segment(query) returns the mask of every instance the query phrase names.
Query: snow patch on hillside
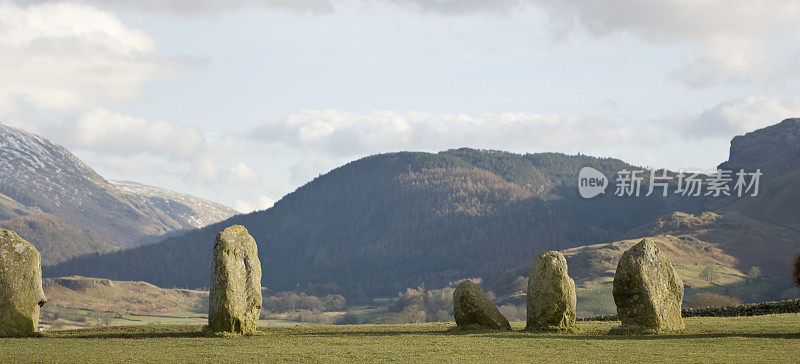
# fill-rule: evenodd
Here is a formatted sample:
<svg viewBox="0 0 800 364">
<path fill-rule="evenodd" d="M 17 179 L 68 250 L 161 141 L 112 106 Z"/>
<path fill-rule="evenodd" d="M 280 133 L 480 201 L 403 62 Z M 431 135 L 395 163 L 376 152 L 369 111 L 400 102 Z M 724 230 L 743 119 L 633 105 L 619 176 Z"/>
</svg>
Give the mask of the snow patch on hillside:
<svg viewBox="0 0 800 364">
<path fill-rule="evenodd" d="M 177 221 L 187 224 L 194 228 L 198 228 L 224 220 L 236 214 L 236 211 L 223 205 L 197 197 L 160 188 L 129 181 L 108 181 L 122 192 L 132 197 L 137 198 L 148 204 L 155 206 Z"/>
</svg>

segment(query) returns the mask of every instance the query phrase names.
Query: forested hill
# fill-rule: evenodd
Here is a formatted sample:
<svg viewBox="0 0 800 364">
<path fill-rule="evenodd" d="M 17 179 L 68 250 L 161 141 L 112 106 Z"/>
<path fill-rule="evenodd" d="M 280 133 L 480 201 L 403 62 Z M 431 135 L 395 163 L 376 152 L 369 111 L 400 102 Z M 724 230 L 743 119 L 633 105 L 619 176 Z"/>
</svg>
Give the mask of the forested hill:
<svg viewBox="0 0 800 364">
<path fill-rule="evenodd" d="M 611 176 L 619 170 L 633 167 L 619 160 L 549 153 L 520 155 L 505 152 L 458 149 L 435 154 L 410 152 L 375 155 L 349 163 L 315 179 L 280 200 L 269 210 L 243 215 L 151 245 L 114 253 L 80 257 L 43 270 L 47 276 L 83 275 L 121 280 L 144 280 L 163 287 L 204 287 L 208 285 L 214 235 L 226 226 L 240 224 L 245 225 L 258 242 L 263 274 L 262 284 L 273 289 L 335 290 L 350 295 L 393 295 L 403 288 L 423 283 L 432 287 L 469 276 L 479 276 L 490 279 L 509 267 L 530 263 L 542 250 L 564 249 L 588 242 L 612 241 L 630 229 L 676 209 L 691 212 L 702 210 L 702 199 L 626 198 L 612 197 L 613 185 L 606 194 L 590 200 L 581 199 L 577 191 L 577 174 L 582 166 L 592 166 Z M 679 201 L 697 206 L 677 206 Z"/>
</svg>

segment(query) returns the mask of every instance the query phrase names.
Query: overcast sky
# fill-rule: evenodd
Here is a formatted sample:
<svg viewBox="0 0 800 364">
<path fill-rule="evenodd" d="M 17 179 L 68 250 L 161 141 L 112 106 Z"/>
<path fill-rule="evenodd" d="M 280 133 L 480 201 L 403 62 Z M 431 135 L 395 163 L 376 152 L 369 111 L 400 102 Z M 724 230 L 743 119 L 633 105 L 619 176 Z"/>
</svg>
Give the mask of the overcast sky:
<svg viewBox="0 0 800 364">
<path fill-rule="evenodd" d="M 41 135 L 67 147 L 106 178 L 131 180 L 201 196 L 244 211 L 262 209 L 314 177 L 351 160 L 377 153 L 403 150 L 432 151 L 469 147 L 525 152 L 552 151 L 616 157 L 641 166 L 708 170 L 727 159 L 730 138 L 800 114 L 800 3 L 793 1 L 647 1 L 619 0 L 568 2 L 544 0 L 181 0 L 0 1 L 0 121 Z"/>
</svg>

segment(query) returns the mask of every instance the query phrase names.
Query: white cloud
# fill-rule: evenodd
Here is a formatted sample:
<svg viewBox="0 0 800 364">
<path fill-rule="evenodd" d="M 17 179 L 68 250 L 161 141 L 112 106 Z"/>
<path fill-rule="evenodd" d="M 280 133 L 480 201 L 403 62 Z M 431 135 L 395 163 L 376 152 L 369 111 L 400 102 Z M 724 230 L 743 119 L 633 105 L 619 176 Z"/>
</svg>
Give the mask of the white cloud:
<svg viewBox="0 0 800 364">
<path fill-rule="evenodd" d="M 798 76 L 798 53 L 800 49 L 800 36 L 796 25 L 800 20 L 800 3 L 790 0 L 773 1 L 717 0 L 704 1 L 688 0 L 653 1 L 622 0 L 573 2 L 550 0 L 533 0 L 529 2 L 543 9 L 550 15 L 552 28 L 559 34 L 565 34 L 577 28 L 599 37 L 622 33 L 626 33 L 655 44 L 689 43 L 696 50 L 690 55 L 685 64 L 674 71 L 673 75 L 689 87 L 704 87 L 722 83 L 751 84 L 781 83 L 788 78 L 796 80 Z"/>
<path fill-rule="evenodd" d="M 751 97 L 743 99 L 725 102 L 702 112 L 678 118 L 672 122 L 680 126 L 680 131 L 683 135 L 698 138 L 708 138 L 721 137 L 726 139 L 775 124 L 787 118 L 800 117 L 800 98 L 788 101 L 770 98 L 758 97 Z"/>
<path fill-rule="evenodd" d="M 83 0 L 82 2 L 109 8 L 128 9 L 150 13 L 174 14 L 184 16 L 214 15 L 224 11 L 248 7 L 253 8 L 259 7 L 269 9 L 285 10 L 316 14 L 329 13 L 334 10 L 331 0 Z M 64 0 L 34 0 L 35 2 L 46 3 L 59 2 Z"/>
<path fill-rule="evenodd" d="M 244 163 L 239 162 L 234 165 L 228 169 L 229 176 L 225 178 L 233 178 L 236 184 L 253 184 L 258 182 L 260 178 L 258 174 L 250 167 Z"/>
<path fill-rule="evenodd" d="M 327 172 L 339 166 L 346 158 L 328 158 L 321 156 L 317 157 L 309 156 L 298 161 L 290 168 L 291 176 L 291 184 L 297 186 L 302 185 Z"/>
<path fill-rule="evenodd" d="M 90 143 L 66 145 L 80 158 L 106 178 L 130 180 L 187 193 L 232 206 L 246 202 L 250 208 L 235 208 L 242 211 L 250 211 L 254 209 L 263 209 L 270 199 L 263 193 L 280 193 L 265 185 L 262 175 L 266 166 L 262 164 L 254 165 L 241 161 L 251 155 L 262 155 L 264 148 L 249 143 L 227 138 L 219 140 L 203 138 L 203 134 L 198 134 L 200 143 L 192 144 L 192 153 L 183 153 L 187 148 L 175 145 L 176 150 L 170 150 L 170 143 L 147 145 L 147 138 L 132 138 L 138 134 L 145 134 L 153 130 L 158 130 L 157 126 L 151 129 L 135 130 L 129 133 L 133 137 L 125 142 L 123 133 L 112 132 L 112 137 L 105 138 L 110 142 L 97 144 Z M 173 128 L 173 133 L 167 133 L 173 140 L 186 139 L 189 134 L 195 132 L 195 128 L 179 131 Z M 135 125 L 142 122 L 149 126 L 155 125 L 142 119 L 123 116 Z M 75 127 L 59 127 L 68 132 Z"/>
<path fill-rule="evenodd" d="M 588 148 L 606 145 L 610 142 L 624 142 L 631 136 L 626 127 L 602 119 L 567 115 L 545 115 L 518 113 L 484 114 L 475 116 L 462 114 L 439 114 L 409 111 L 405 112 L 381 110 L 364 113 L 354 113 L 331 110 L 322 111 L 304 110 L 280 119 L 273 120 L 247 133 L 248 137 L 267 143 L 281 143 L 314 154 L 346 157 L 359 155 L 402 150 L 428 150 L 432 151 L 464 146 L 483 148 L 501 148 L 520 151 L 533 150 L 561 150 L 578 152 L 577 145 Z"/>
<path fill-rule="evenodd" d="M 292 182 L 296 187 L 348 161 L 373 154 L 406 150 L 435 152 L 460 147 L 503 150 L 521 153 L 530 152 L 549 152 L 578 153 L 619 158 L 631 163 L 659 168 L 709 168 L 727 159 L 727 145 L 732 137 L 777 123 L 784 119 L 800 115 L 800 97 L 791 101 L 753 97 L 723 103 L 703 112 L 637 122 L 571 115 L 545 115 L 513 113 L 470 115 L 381 110 L 363 113 L 307 110 L 274 120 L 242 134 L 267 145 L 279 144 L 288 149 L 295 162 L 290 168 Z"/>
<path fill-rule="evenodd" d="M 143 84 L 149 80 L 175 70 L 170 61 L 159 56 L 154 40 L 142 31 L 125 26 L 115 15 L 81 4 L 66 2 L 28 6 L 20 6 L 0 1 L 0 111 L 7 115 L 13 113 L 15 105 L 22 101 L 38 107 L 59 110 L 101 107 L 110 103 L 128 100 L 140 95 Z"/>
<path fill-rule="evenodd" d="M 278 195 L 274 189 L 264 185 L 262 176 L 264 165 L 251 163 L 260 155 L 269 154 L 270 150 L 261 144 L 230 137 L 217 139 L 207 138 L 197 126 L 158 120 L 152 120 L 102 109 L 98 109 L 74 118 L 66 118 L 57 122 L 13 119 L 7 124 L 34 132 L 55 142 L 62 144 L 106 178 L 131 180 L 192 194 L 226 204 L 231 204 L 245 196 L 257 196 L 264 193 Z M 254 197 L 248 203 L 255 208 L 261 208 L 264 204 Z"/>
<path fill-rule="evenodd" d="M 391 2 L 399 4 L 410 5 L 422 11 L 435 13 L 445 15 L 458 15 L 478 13 L 491 13 L 506 14 L 526 3 L 526 0 L 388 0 Z"/>
<path fill-rule="evenodd" d="M 393 3 L 414 7 L 420 11 L 446 15 L 509 14 L 533 8 L 543 11 L 550 19 L 547 25 L 559 41 L 578 29 L 594 37 L 606 37 L 621 34 L 628 34 L 650 43 L 658 45 L 687 44 L 691 49 L 683 65 L 676 65 L 671 75 L 688 87 L 699 88 L 722 84 L 757 84 L 761 86 L 797 80 L 800 75 L 800 35 L 797 25 L 800 21 L 800 2 L 792 0 L 756 1 L 744 0 L 670 0 L 652 1 L 630 0 L 580 1 L 547 0 L 387 0 Z"/>
<path fill-rule="evenodd" d="M 289 150 L 290 158 L 296 162 L 290 167 L 292 185 L 298 186 L 337 166 L 354 159 L 378 153 L 405 151 L 423 151 L 436 152 L 453 148 L 468 147 L 487 149 L 499 149 L 517 152 L 555 151 L 570 153 L 592 153 L 609 156 L 632 144 L 651 142 L 642 138 L 633 139 L 628 127 L 605 119 L 567 115 L 545 115 L 514 113 L 470 115 L 462 114 L 440 114 L 410 111 L 379 110 L 365 113 L 356 113 L 331 110 L 306 110 L 277 119 L 240 134 L 245 138 L 271 146 L 280 145 Z"/>
<path fill-rule="evenodd" d="M 86 114 L 80 118 L 68 128 L 72 134 L 71 144 L 79 148 L 114 154 L 165 153 L 188 156 L 196 154 L 204 148 L 205 138 L 197 126 L 170 123 L 163 121 L 148 121 L 141 118 L 111 112 L 101 109 Z"/>
<path fill-rule="evenodd" d="M 800 115 L 800 98 L 791 101 L 753 97 L 723 103 L 701 112 L 637 122 L 573 115 L 546 115 L 514 113 L 468 115 L 386 110 L 358 113 L 333 110 L 306 110 L 275 119 L 253 129 L 244 130 L 219 140 L 206 140 L 196 153 L 179 154 L 161 149 L 159 153 L 128 155 L 100 145 L 97 149 L 100 154 L 91 160 L 113 170 L 128 169 L 113 175 L 159 185 L 152 177 L 170 174 L 183 185 L 202 187 L 205 197 L 231 203 L 238 211 L 247 212 L 267 208 L 274 202 L 266 194 L 277 197 L 344 163 L 372 154 L 405 150 L 434 152 L 461 147 L 506 150 L 519 153 L 551 151 L 616 157 L 635 164 L 656 167 L 699 169 L 713 167 L 727 158 L 727 145 L 733 136 L 774 124 L 786 118 Z M 97 120 L 122 119 L 124 125 L 154 124 L 133 117 L 111 113 L 115 117 L 98 117 Z M 116 135 L 137 134 L 133 132 L 120 132 Z"/>
<path fill-rule="evenodd" d="M 274 205 L 274 201 L 268 197 L 264 195 L 260 195 L 255 198 L 255 201 L 251 203 L 240 200 L 236 200 L 234 204 L 234 209 L 242 213 L 248 213 L 250 212 L 268 209 Z"/>
<path fill-rule="evenodd" d="M 242 213 L 248 213 L 254 211 L 254 209 L 251 204 L 245 202 L 241 200 L 236 200 L 233 206 L 234 209 Z"/>
<path fill-rule="evenodd" d="M 254 188 L 261 188 L 263 180 L 262 176 L 264 166 L 259 164 L 255 169 L 253 162 L 257 163 L 264 159 L 260 157 L 266 154 L 272 154 L 269 149 L 260 144 L 232 137 L 224 137 L 220 139 L 207 139 L 202 150 L 192 155 L 188 155 L 184 158 L 192 165 L 192 169 L 183 177 L 187 183 L 202 185 L 208 188 L 220 190 L 247 192 Z"/>
</svg>

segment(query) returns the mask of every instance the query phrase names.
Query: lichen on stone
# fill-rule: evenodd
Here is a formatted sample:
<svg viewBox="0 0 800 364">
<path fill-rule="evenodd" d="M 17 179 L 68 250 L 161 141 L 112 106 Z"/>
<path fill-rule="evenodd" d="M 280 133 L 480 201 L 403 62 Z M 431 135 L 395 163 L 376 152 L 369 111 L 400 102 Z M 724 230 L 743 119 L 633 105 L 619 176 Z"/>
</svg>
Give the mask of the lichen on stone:
<svg viewBox="0 0 800 364">
<path fill-rule="evenodd" d="M 16 233 L 0 228 L 0 336 L 30 336 L 38 333 L 39 310 L 47 301 L 42 288 L 41 265 L 40 254 L 33 245 L 21 238 Z"/>
<path fill-rule="evenodd" d="M 494 303 L 490 301 L 484 291 L 476 284 L 468 279 L 459 284 L 453 293 L 454 316 L 458 328 L 463 329 L 483 329 L 512 330 L 508 321 L 500 312 Z"/>
<path fill-rule="evenodd" d="M 213 256 L 209 300 L 209 323 L 208 327 L 211 332 L 218 333 L 253 334 L 256 330 L 261 311 L 262 302 L 261 289 L 261 265 L 255 240 L 250 235 L 244 226 L 234 225 L 225 229 L 218 234 L 215 241 Z"/>
<path fill-rule="evenodd" d="M 622 323 L 621 327 L 615 328 L 611 333 L 624 334 L 656 333 L 673 332 L 683 330 L 685 326 L 681 315 L 681 309 L 684 290 L 682 281 L 668 259 L 661 252 L 658 246 L 652 240 L 644 239 L 623 254 L 618 264 L 613 285 L 613 294 L 619 318 Z"/>
<path fill-rule="evenodd" d="M 576 297 L 574 281 L 569 277 L 566 259 L 559 251 L 548 251 L 540 254 L 536 259 L 528 280 L 527 303 L 527 321 L 526 330 L 540 331 L 545 330 L 565 330 L 574 328 L 576 317 Z"/>
</svg>

